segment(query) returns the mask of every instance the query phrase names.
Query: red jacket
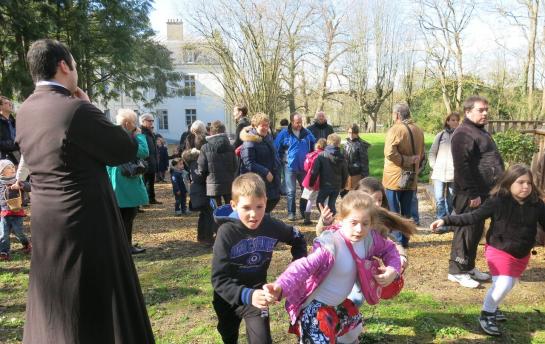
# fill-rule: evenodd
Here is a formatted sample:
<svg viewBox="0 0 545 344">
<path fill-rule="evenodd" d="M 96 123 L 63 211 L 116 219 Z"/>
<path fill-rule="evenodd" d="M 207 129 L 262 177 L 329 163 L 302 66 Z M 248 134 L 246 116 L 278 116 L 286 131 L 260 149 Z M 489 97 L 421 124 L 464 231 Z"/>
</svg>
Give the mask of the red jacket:
<svg viewBox="0 0 545 344">
<path fill-rule="evenodd" d="M 304 163 L 304 169 L 306 173 L 305 177 L 302 183 L 303 187 L 317 191 L 319 188 L 320 183 L 319 180 L 319 176 L 312 187 L 311 185 L 310 187 L 311 171 L 316 159 L 321 152 L 323 152 L 323 150 L 322 149 L 318 149 L 314 151 L 307 154 Z"/>
</svg>

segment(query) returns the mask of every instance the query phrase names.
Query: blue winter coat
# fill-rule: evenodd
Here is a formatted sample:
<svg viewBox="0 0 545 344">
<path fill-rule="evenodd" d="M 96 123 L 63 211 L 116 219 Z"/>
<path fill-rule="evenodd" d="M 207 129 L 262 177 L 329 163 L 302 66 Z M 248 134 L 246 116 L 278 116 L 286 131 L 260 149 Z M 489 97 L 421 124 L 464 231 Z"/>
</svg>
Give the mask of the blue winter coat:
<svg viewBox="0 0 545 344">
<path fill-rule="evenodd" d="M 272 199 L 276 199 L 280 198 L 280 187 L 281 183 L 280 168 L 281 164 L 274 145 L 272 137 L 270 134 L 265 137 L 260 137 L 253 128 L 249 130 L 243 129 L 240 134 L 240 138 L 243 143 L 241 154 L 240 174 L 251 172 L 255 173 L 261 176 L 265 182 L 267 191 L 267 198 Z M 268 182 L 266 177 L 269 172 L 273 175 L 273 182 Z"/>
<path fill-rule="evenodd" d="M 158 171 L 160 172 L 164 172 L 168 170 L 169 165 L 169 161 L 168 148 L 165 146 L 159 146 L 157 147 L 158 155 Z"/>
<path fill-rule="evenodd" d="M 183 172 L 188 173 L 184 170 L 181 170 L 173 168 L 170 169 L 171 180 L 174 196 L 177 192 L 181 192 L 183 194 L 187 194 L 187 192 L 183 179 Z"/>
<path fill-rule="evenodd" d="M 299 172 L 304 173 L 304 167 L 303 167 L 306 156 L 309 152 L 313 151 L 316 140 L 312 133 L 307 128 L 302 128 L 298 139 L 293 133 L 291 123 L 287 128 L 282 130 L 277 136 L 274 142 L 276 149 L 278 153 L 278 157 L 282 160 L 284 154 L 287 154 L 287 167 L 290 172 Z"/>
</svg>

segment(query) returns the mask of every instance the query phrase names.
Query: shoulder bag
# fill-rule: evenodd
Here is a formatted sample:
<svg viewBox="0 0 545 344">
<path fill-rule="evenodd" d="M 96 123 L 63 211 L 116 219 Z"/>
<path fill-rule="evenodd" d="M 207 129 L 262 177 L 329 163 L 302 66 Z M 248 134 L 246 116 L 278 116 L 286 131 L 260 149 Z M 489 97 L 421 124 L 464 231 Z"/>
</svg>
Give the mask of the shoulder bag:
<svg viewBox="0 0 545 344">
<path fill-rule="evenodd" d="M 416 164 L 413 164 L 412 169 L 413 170 L 403 170 L 401 174 L 401 177 L 398 183 L 398 187 L 401 189 L 410 189 L 414 183 L 417 175 L 416 170 Z M 414 142 L 414 140 L 412 132 L 409 127 L 406 123 L 403 123 L 409 132 L 412 150 L 412 154 L 415 155 L 416 153 Z"/>
</svg>

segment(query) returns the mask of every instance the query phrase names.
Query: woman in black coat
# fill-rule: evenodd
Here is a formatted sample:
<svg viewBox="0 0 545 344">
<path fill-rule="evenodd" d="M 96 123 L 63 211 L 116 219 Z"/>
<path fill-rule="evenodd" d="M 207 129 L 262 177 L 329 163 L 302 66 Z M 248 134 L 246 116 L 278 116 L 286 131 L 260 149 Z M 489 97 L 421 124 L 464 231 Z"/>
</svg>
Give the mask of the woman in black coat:
<svg viewBox="0 0 545 344">
<path fill-rule="evenodd" d="M 252 117 L 251 122 L 252 126 L 242 130 L 240 134 L 240 138 L 243 142 L 243 147 L 241 151 L 241 160 L 240 173 L 254 172 L 261 176 L 266 183 L 267 199 L 266 212 L 270 213 L 279 201 L 280 195 L 281 178 L 280 173 L 281 164 L 278 158 L 271 134 L 269 130 L 270 121 L 268 115 L 261 113 L 257 113 Z"/>
</svg>

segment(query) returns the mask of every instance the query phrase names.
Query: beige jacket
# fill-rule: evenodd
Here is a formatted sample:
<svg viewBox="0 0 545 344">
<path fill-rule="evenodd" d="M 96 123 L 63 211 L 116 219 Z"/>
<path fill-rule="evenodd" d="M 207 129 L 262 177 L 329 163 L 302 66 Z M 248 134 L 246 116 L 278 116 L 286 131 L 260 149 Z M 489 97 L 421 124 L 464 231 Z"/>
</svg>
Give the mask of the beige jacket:
<svg viewBox="0 0 545 344">
<path fill-rule="evenodd" d="M 384 149 L 384 163 L 383 178 L 382 182 L 384 187 L 391 190 L 399 190 L 398 184 L 403 170 L 412 170 L 413 165 L 410 161 L 412 156 L 419 155 L 422 161 L 424 157 L 424 135 L 422 130 L 410 119 L 403 122 L 409 126 L 413 135 L 414 143 L 416 152 L 413 152 L 409 133 L 406 127 L 403 123 L 396 123 L 387 132 Z M 417 184 L 416 178 L 414 184 L 410 190 L 416 190 Z M 416 172 L 419 170 L 417 165 Z"/>
</svg>

